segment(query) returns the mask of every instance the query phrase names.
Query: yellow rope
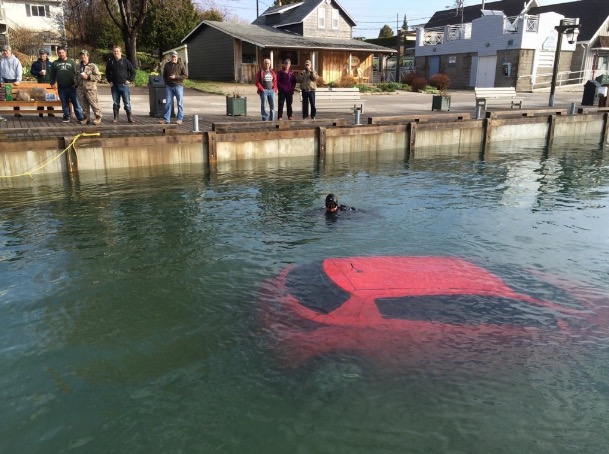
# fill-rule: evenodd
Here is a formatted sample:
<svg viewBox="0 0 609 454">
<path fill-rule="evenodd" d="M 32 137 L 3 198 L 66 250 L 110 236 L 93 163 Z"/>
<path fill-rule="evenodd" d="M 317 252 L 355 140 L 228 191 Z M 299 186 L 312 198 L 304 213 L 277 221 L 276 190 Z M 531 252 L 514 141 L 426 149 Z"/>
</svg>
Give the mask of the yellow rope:
<svg viewBox="0 0 609 454">
<path fill-rule="evenodd" d="M 62 151 L 54 157 L 47 162 L 35 168 L 23 173 L 16 175 L 10 175 L 6 176 L 4 175 L 0 175 L 0 178 L 15 178 L 25 176 L 29 176 L 33 179 L 32 173 L 33 173 L 47 166 L 57 159 L 65 153 L 72 147 L 77 154 L 77 151 L 75 145 L 78 139 L 82 136 L 99 136 L 101 133 L 81 133 L 76 135 L 70 144 Z"/>
</svg>

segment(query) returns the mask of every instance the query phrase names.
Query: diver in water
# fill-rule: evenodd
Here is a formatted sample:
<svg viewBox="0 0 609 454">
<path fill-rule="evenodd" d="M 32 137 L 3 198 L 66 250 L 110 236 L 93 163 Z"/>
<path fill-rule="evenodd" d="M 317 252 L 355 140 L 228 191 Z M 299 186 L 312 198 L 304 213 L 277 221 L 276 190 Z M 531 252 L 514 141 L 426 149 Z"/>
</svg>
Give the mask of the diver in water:
<svg viewBox="0 0 609 454">
<path fill-rule="evenodd" d="M 345 205 L 339 205 L 338 198 L 333 194 L 331 193 L 327 195 L 325 201 L 325 205 L 326 209 L 325 214 L 328 215 L 336 215 L 340 212 L 351 211 L 355 211 L 356 209 L 352 207 Z"/>
</svg>

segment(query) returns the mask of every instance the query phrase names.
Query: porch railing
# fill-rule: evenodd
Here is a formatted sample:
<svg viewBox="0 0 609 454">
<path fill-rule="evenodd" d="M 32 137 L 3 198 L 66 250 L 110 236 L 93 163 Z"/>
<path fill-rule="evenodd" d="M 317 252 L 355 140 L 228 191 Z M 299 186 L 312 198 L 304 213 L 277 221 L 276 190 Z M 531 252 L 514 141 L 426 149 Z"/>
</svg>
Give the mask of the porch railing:
<svg viewBox="0 0 609 454">
<path fill-rule="evenodd" d="M 581 71 L 559 71 L 557 75 L 556 87 L 571 85 L 578 85 L 584 82 L 590 70 L 585 70 Z M 552 77 L 552 72 L 546 73 L 538 73 L 534 75 L 518 76 L 519 81 L 524 81 L 530 83 L 531 89 L 534 90 L 550 88 Z"/>
</svg>

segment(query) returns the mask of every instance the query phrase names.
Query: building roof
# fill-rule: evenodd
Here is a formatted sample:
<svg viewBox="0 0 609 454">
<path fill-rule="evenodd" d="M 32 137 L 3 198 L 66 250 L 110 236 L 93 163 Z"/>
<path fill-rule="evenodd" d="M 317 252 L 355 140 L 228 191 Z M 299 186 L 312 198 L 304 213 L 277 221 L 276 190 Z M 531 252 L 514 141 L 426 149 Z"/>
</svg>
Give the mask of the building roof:
<svg viewBox="0 0 609 454">
<path fill-rule="evenodd" d="M 579 18 L 580 27 L 577 42 L 583 42 L 590 41 L 609 17 L 609 0 L 581 0 L 567 3 L 557 4 L 531 8 L 528 14 L 538 15 L 542 13 L 553 12 L 560 14 L 568 18 Z"/>
<path fill-rule="evenodd" d="M 253 25 L 266 25 L 268 16 L 280 15 L 278 19 L 273 21 L 273 27 L 281 27 L 302 22 L 323 3 L 326 3 L 325 0 L 305 0 L 295 4 L 271 7 L 264 11 L 257 19 L 252 22 Z M 330 1 L 338 7 L 352 27 L 356 25 L 355 21 L 351 18 L 344 8 L 335 0 Z"/>
<path fill-rule="evenodd" d="M 246 25 L 242 24 L 212 21 L 203 21 L 183 39 L 181 43 L 187 43 L 208 26 L 235 38 L 255 45 L 261 48 L 303 49 L 324 50 L 359 51 L 377 53 L 394 53 L 396 50 L 353 39 L 325 38 L 305 37 L 268 26 L 256 25 Z"/>
<path fill-rule="evenodd" d="M 461 12 L 455 8 L 436 12 L 430 19 L 425 26 L 425 28 L 432 28 L 463 23 L 469 23 L 482 16 L 482 3 L 470 6 L 465 6 Z M 508 17 L 512 17 L 521 14 L 528 5 L 533 5 L 537 6 L 537 0 L 530 0 L 528 3 L 522 0 L 501 0 L 492 2 L 485 2 L 484 10 L 501 11 Z"/>
</svg>

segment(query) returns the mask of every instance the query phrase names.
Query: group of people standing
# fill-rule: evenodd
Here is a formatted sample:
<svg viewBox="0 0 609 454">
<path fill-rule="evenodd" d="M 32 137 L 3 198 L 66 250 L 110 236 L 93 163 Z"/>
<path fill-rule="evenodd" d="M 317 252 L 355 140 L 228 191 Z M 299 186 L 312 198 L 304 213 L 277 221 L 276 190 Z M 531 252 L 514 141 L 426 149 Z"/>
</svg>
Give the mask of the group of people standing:
<svg viewBox="0 0 609 454">
<path fill-rule="evenodd" d="M 276 73 L 271 67 L 270 59 L 264 59 L 262 69 L 256 74 L 256 84 L 261 101 L 261 115 L 263 121 L 275 119 L 275 93 L 278 93 L 278 112 L 277 119 L 282 121 L 285 104 L 288 120 L 293 120 L 293 98 L 296 88 L 296 84 L 299 83 L 302 96 L 302 113 L 303 119 L 315 119 L 316 114 L 315 99 L 316 82 L 318 78 L 316 71 L 312 69 L 310 60 L 305 60 L 305 69 L 297 73 L 291 70 L 291 62 L 289 58 L 282 62 L 282 69 Z M 269 111 L 265 108 L 268 103 Z"/>
<path fill-rule="evenodd" d="M 63 115 L 62 122 L 70 122 L 70 103 L 77 119 L 82 124 L 100 124 L 103 116 L 99 105 L 97 83 L 103 78 L 97 64 L 90 62 L 88 50 L 82 50 L 79 55 L 80 59 L 79 64 L 68 57 L 66 48 L 60 45 L 57 49 L 57 58 L 54 62 L 46 64 L 51 69 L 41 74 L 39 68 L 45 67 L 48 55 L 44 49 L 40 49 L 40 59 L 32 65 L 31 74 L 37 77 L 38 83 L 50 83 L 53 88 L 57 88 L 62 105 Z M 110 83 L 113 102 L 113 123 L 118 123 L 121 98 L 129 123 L 134 123 L 131 110 L 129 85 L 135 80 L 135 70 L 130 61 L 122 56 L 122 49 L 116 45 L 113 49 L 113 58 L 110 58 L 106 66 L 106 80 Z"/>
<path fill-rule="evenodd" d="M 48 84 L 57 89 L 62 106 L 63 122 L 70 122 L 70 103 L 78 121 L 82 124 L 100 124 L 103 116 L 99 105 L 97 84 L 103 77 L 97 65 L 89 60 L 89 51 L 81 50 L 79 64 L 68 57 L 65 46 L 58 46 L 57 51 L 57 59 L 51 63 L 47 50 L 40 48 L 38 60 L 32 64 L 30 72 L 40 84 Z M 121 100 L 129 123 L 133 123 L 130 95 L 130 86 L 135 80 L 136 72 L 131 62 L 122 55 L 121 46 L 113 46 L 113 57 L 108 60 L 105 73 L 106 80 L 110 84 L 113 103 L 113 123 L 118 123 Z M 183 118 L 183 82 L 188 76 L 184 65 L 178 61 L 176 52 L 171 52 L 171 60 L 164 66 L 163 75 L 165 81 L 167 102 L 165 108 L 164 123 L 169 123 L 173 97 L 176 97 L 178 106 L 177 123 L 181 125 Z M 0 82 L 18 85 L 22 79 L 22 65 L 12 53 L 11 47 L 6 44 L 3 48 L 3 57 L 0 63 Z"/>
</svg>

